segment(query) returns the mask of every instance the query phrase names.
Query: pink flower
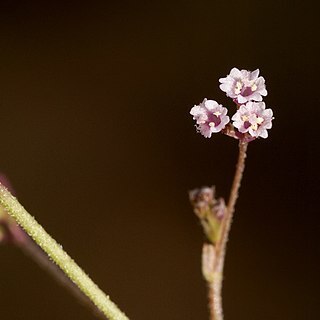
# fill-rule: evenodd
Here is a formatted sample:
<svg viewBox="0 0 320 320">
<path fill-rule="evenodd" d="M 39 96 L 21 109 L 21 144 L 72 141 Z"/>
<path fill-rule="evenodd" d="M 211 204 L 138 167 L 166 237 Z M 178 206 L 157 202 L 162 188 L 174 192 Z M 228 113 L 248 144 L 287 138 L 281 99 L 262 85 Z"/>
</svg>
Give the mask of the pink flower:
<svg viewBox="0 0 320 320">
<path fill-rule="evenodd" d="M 252 102 L 252 101 L 241 106 L 232 118 L 234 127 L 235 127 L 242 133 L 249 133 L 252 137 L 256 138 L 258 137 L 267 138 L 268 134 L 267 129 L 271 129 L 272 125 L 273 115 L 273 111 L 270 109 L 265 109 L 265 102 Z"/>
<path fill-rule="evenodd" d="M 226 92 L 227 96 L 233 98 L 237 103 L 242 104 L 252 100 L 255 101 L 262 101 L 262 96 L 267 96 L 267 91 L 265 85 L 265 81 L 263 77 L 258 77 L 259 73 L 259 68 L 254 71 L 240 70 L 234 67 L 226 78 L 219 78 L 220 85 L 220 89 L 225 92 Z"/>
<path fill-rule="evenodd" d="M 198 131 L 206 138 L 210 138 L 212 133 L 216 133 L 220 131 L 225 128 L 226 124 L 230 121 L 229 117 L 227 115 L 227 109 L 215 102 L 217 101 L 204 99 L 200 105 L 196 105 L 191 109 L 190 114 L 193 115 L 193 119 L 196 120 L 196 126 Z"/>
</svg>

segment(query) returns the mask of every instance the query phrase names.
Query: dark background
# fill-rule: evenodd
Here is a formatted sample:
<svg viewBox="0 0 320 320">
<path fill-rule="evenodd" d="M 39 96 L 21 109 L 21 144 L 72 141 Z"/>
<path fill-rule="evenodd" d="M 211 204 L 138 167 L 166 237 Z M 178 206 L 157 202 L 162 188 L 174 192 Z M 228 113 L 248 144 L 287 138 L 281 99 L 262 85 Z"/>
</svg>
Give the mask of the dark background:
<svg viewBox="0 0 320 320">
<path fill-rule="evenodd" d="M 237 155 L 237 141 L 218 134 L 209 140 L 196 133 L 189 111 L 205 97 L 217 100 L 227 106 L 232 104 L 218 88 L 218 79 L 227 75 L 232 67 L 252 70 L 259 68 L 266 81 L 269 94 L 265 99 L 267 106 L 272 107 L 276 118 L 269 138 L 250 143 L 246 172 L 228 247 L 223 295 L 226 319 L 319 319 L 316 303 L 318 299 L 318 230 L 315 182 L 316 164 L 315 160 L 319 99 L 319 75 L 317 71 L 319 35 L 311 5 L 304 1 L 87 1 L 59 3 L 16 1 L 1 1 L 0 8 L 0 170 L 9 177 L 21 202 L 26 208 L 132 319 L 207 319 L 206 292 L 200 269 L 202 232 L 188 202 L 187 191 L 198 186 L 216 184 L 219 195 L 227 198 Z M 1 246 L 0 251 L 0 319 L 93 319 L 92 313 L 81 306 L 43 271 L 15 247 Z"/>
</svg>

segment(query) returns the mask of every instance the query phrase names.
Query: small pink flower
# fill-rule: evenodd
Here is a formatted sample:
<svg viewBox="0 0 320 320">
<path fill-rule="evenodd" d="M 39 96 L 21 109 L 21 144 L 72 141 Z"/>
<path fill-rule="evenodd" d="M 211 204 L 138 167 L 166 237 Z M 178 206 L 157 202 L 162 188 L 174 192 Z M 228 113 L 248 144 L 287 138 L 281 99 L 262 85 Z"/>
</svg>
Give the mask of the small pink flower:
<svg viewBox="0 0 320 320">
<path fill-rule="evenodd" d="M 196 121 L 196 126 L 198 131 L 206 138 L 210 138 L 212 133 L 216 133 L 220 131 L 225 128 L 226 124 L 229 123 L 230 119 L 227 115 L 227 109 L 215 102 L 217 101 L 204 99 L 203 102 L 198 105 L 196 105 L 191 109 L 190 113 Z"/>
<path fill-rule="evenodd" d="M 267 129 L 271 129 L 272 125 L 273 115 L 273 111 L 270 109 L 265 109 L 265 102 L 252 102 L 252 101 L 245 104 L 246 105 L 241 105 L 237 112 L 232 118 L 234 127 L 235 127 L 242 133 L 249 133 L 252 137 L 256 138 L 258 137 L 267 138 L 268 134 Z"/>
<path fill-rule="evenodd" d="M 233 98 L 237 103 L 242 104 L 252 100 L 255 101 L 262 101 L 262 96 L 267 96 L 267 91 L 265 85 L 265 81 L 263 77 L 259 77 L 259 68 L 254 71 L 240 70 L 234 67 L 226 78 L 219 78 L 220 85 L 220 89 L 225 92 L 226 92 L 227 96 Z"/>
</svg>

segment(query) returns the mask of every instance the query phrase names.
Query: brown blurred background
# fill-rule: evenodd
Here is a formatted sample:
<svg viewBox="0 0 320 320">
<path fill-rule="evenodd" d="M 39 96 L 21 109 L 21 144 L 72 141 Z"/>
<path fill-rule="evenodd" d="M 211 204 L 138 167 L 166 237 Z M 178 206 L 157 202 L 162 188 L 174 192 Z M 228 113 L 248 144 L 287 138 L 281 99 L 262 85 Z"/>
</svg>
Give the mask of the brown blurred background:
<svg viewBox="0 0 320 320">
<path fill-rule="evenodd" d="M 112 1 L 44 2 L 3 0 L 0 5 L 0 101 L 1 141 L 0 171 L 9 177 L 21 202 L 70 254 L 132 319 L 207 320 L 206 293 L 200 270 L 200 252 L 203 239 L 201 230 L 188 202 L 187 191 L 195 187 L 216 184 L 219 196 L 228 196 L 237 154 L 237 142 L 219 134 L 209 140 L 196 133 L 189 109 L 206 97 L 227 105 L 232 104 L 218 88 L 218 79 L 227 75 L 233 66 L 252 70 L 259 68 L 266 81 L 269 94 L 265 100 L 276 116 L 270 138 L 250 143 L 246 171 L 228 248 L 223 295 L 226 320 L 319 319 L 316 304 L 318 300 L 318 268 L 314 253 L 318 252 L 318 208 L 311 204 L 316 194 L 312 187 L 315 168 L 316 131 L 311 128 L 320 106 L 316 50 L 320 38 L 310 3 L 299 1 Z M 14 247 L 0 246 L 0 319 L 95 319 L 89 311 L 82 307 L 41 269 Z"/>
</svg>

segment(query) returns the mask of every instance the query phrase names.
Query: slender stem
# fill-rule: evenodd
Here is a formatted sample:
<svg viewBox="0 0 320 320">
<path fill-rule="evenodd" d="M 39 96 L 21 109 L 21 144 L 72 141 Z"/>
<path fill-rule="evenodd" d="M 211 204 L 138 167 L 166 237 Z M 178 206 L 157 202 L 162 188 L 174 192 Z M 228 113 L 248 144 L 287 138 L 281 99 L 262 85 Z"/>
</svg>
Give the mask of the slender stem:
<svg viewBox="0 0 320 320">
<path fill-rule="evenodd" d="M 215 270 L 213 274 L 213 280 L 207 283 L 208 287 L 208 303 L 210 315 L 210 320 L 221 320 L 223 319 L 222 298 L 221 294 L 222 284 L 222 268 L 221 270 L 222 265 L 220 264 L 219 266 L 215 266 Z"/>
<path fill-rule="evenodd" d="M 79 288 L 94 304 L 109 320 L 128 320 L 127 316 L 113 303 L 110 299 L 85 273 L 62 248 L 43 228 L 23 207 L 0 182 L 0 203 L 3 207 L 29 235 L 47 254 L 61 269 Z"/>
<path fill-rule="evenodd" d="M 248 143 L 243 142 L 239 142 L 239 152 L 237 164 L 236 169 L 227 207 L 226 217 L 223 220 L 221 228 L 221 235 L 216 248 L 218 256 L 222 255 L 224 259 L 224 257 L 229 234 L 235 209 L 236 201 L 237 201 L 242 178 L 245 167 L 245 162 Z"/>
<path fill-rule="evenodd" d="M 210 317 L 210 320 L 223 320 L 222 296 L 221 295 L 224 263 L 226 251 L 226 247 L 232 222 L 235 207 L 238 196 L 245 165 L 246 154 L 248 143 L 243 142 L 239 142 L 239 153 L 233 182 L 227 206 L 226 213 L 221 225 L 221 232 L 218 240 L 215 246 L 215 257 L 213 270 L 214 270 L 212 283 L 208 283 L 208 293 Z"/>
<path fill-rule="evenodd" d="M 29 257 L 43 269 L 51 275 L 58 283 L 72 294 L 76 298 L 78 302 L 87 307 L 90 308 L 97 318 L 102 319 L 106 319 L 104 315 L 101 312 L 92 302 L 65 274 L 58 266 L 50 261 L 47 255 L 39 247 L 33 240 L 26 235 L 22 241 L 17 242 L 17 246 Z"/>
</svg>

